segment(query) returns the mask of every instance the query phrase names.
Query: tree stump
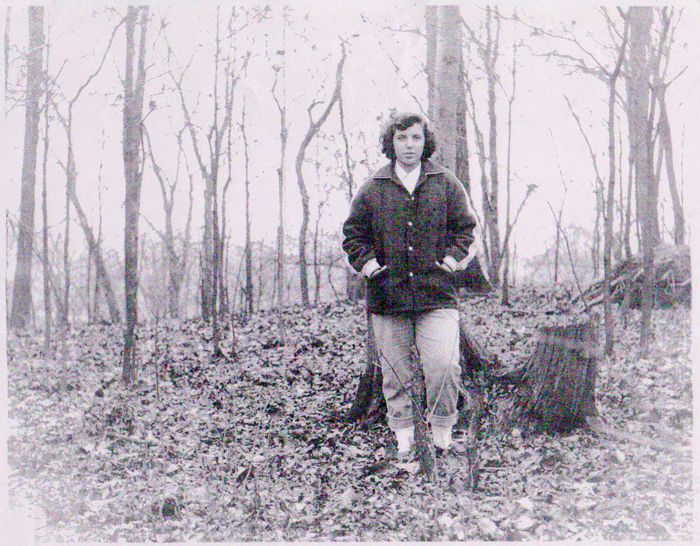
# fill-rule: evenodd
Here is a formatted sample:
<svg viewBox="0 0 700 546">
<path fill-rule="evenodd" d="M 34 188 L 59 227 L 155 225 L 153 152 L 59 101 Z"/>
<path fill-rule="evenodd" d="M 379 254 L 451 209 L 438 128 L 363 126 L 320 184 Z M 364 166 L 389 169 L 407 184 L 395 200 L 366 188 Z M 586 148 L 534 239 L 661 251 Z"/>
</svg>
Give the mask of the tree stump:
<svg viewBox="0 0 700 546">
<path fill-rule="evenodd" d="M 386 406 L 382 391 L 382 376 L 381 367 L 377 353 L 371 321 L 370 313 L 367 312 L 366 368 L 361 375 L 355 399 L 345 419 L 349 422 L 361 422 L 364 427 L 369 428 L 378 422 L 386 420 Z"/>
<path fill-rule="evenodd" d="M 587 418 L 596 417 L 595 396 L 596 364 L 599 352 L 593 322 L 589 321 L 584 323 L 541 328 L 537 334 L 537 342 L 535 350 L 526 363 L 504 378 L 516 385 L 513 399 L 504 404 L 499 412 L 501 421 L 507 427 L 518 425 L 531 432 L 565 433 L 579 427 L 585 427 Z"/>
</svg>

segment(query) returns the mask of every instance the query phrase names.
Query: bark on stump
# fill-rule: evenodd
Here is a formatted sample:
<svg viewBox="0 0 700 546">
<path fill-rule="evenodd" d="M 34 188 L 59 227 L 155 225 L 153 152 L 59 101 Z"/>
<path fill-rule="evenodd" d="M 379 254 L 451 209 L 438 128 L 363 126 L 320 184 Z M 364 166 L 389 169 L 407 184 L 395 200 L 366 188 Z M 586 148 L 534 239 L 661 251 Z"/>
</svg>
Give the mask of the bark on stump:
<svg viewBox="0 0 700 546">
<path fill-rule="evenodd" d="M 594 324 L 590 321 L 584 323 L 541 328 L 537 334 L 537 344 L 534 352 L 524 365 L 501 379 L 515 384 L 514 396 L 498 414 L 505 427 L 520 426 L 530 432 L 565 433 L 579 427 L 585 427 L 587 419 L 597 416 L 595 397 L 596 365 L 598 352 Z"/>
</svg>

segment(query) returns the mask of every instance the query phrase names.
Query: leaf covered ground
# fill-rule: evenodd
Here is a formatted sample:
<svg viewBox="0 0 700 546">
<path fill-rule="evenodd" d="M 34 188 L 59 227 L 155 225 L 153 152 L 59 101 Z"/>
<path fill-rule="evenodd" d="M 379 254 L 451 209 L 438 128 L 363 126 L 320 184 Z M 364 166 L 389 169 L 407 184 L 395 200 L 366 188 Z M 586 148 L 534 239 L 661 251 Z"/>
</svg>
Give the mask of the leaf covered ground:
<svg viewBox="0 0 700 546">
<path fill-rule="evenodd" d="M 480 443 L 481 479 L 475 492 L 458 487 L 440 470 L 434 482 L 388 463 L 392 440 L 384 424 L 368 430 L 342 420 L 352 401 L 365 357 L 365 316 L 362 304 L 334 304 L 311 309 L 291 308 L 285 312 L 287 343 L 281 346 L 274 314 L 261 313 L 225 332 L 224 352 L 229 354 L 235 339 L 236 358 L 213 360 L 210 349 L 211 330 L 198 321 L 163 321 L 143 326 L 138 333 L 142 364 L 136 386 L 127 390 L 121 384 L 119 354 L 122 337 L 119 327 L 97 325 L 73 329 L 67 353 L 44 359 L 40 336 L 8 337 L 10 501 L 30 508 L 40 524 L 39 537 L 54 541 L 124 541 L 357 540 L 551 540 L 574 539 L 637 540 L 692 539 L 692 404 L 690 310 L 681 307 L 653 312 L 654 341 L 648 359 L 638 357 L 638 314 L 632 311 L 619 334 L 614 357 L 600 360 L 596 392 L 598 409 L 607 422 L 628 434 L 666 444 L 669 451 L 581 431 L 564 436 L 523 436 L 517 432 L 504 433 L 487 418 Z M 533 335 L 539 325 L 571 321 L 566 294 L 524 289 L 515 292 L 511 307 L 501 307 L 496 296 L 465 297 L 461 312 L 476 338 L 512 367 L 524 361 L 533 348 Z"/>
</svg>

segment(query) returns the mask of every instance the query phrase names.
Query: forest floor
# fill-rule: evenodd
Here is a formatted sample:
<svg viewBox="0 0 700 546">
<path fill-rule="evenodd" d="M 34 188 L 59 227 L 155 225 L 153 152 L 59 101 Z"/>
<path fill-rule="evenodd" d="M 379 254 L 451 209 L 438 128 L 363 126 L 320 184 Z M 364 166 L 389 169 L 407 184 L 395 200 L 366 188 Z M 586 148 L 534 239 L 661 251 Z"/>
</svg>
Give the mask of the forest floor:
<svg viewBox="0 0 700 546">
<path fill-rule="evenodd" d="M 627 326 L 620 328 L 614 356 L 599 361 L 596 395 L 599 413 L 625 433 L 667 444 L 669 451 L 580 431 L 565 436 L 505 434 L 487 418 L 481 435 L 481 479 L 475 492 L 451 487 L 441 472 L 433 483 L 417 473 L 386 463 L 392 439 L 384 424 L 368 430 L 341 420 L 352 402 L 364 363 L 366 326 L 363 305 L 333 304 L 310 309 L 290 308 L 287 313 L 286 345 L 279 345 L 275 315 L 259 312 L 245 325 L 235 325 L 236 359 L 212 360 L 209 340 L 212 330 L 198 321 L 162 321 L 139 329 L 142 368 L 133 390 L 122 387 L 120 362 L 121 328 L 97 325 L 73 329 L 66 354 L 44 359 L 40 334 L 8 338 L 10 504 L 30 510 L 40 541 L 281 541 L 333 540 L 372 541 L 397 540 L 691 540 L 693 534 L 691 333 L 690 312 L 686 307 L 653 311 L 654 339 L 648 359 L 639 358 L 638 312 L 630 312 Z M 501 307 L 496 296 L 465 297 L 461 312 L 477 340 L 497 354 L 508 367 L 524 361 L 534 348 L 533 332 L 541 325 L 572 320 L 563 295 L 531 289 L 515 290 L 511 307 Z M 225 331 L 224 352 L 230 353 L 234 335 Z"/>
</svg>

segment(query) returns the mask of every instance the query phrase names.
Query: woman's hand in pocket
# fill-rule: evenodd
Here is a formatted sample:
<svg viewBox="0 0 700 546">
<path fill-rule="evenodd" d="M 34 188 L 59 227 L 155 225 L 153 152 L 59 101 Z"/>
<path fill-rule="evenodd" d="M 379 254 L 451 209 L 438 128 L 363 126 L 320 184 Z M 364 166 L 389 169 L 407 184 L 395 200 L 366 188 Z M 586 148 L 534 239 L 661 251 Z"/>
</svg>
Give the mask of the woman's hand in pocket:
<svg viewBox="0 0 700 546">
<path fill-rule="evenodd" d="M 376 259 L 373 258 L 369 261 L 368 261 L 362 269 L 362 274 L 368 279 L 373 279 L 380 275 L 387 269 L 387 265 L 380 266 Z"/>
<path fill-rule="evenodd" d="M 436 265 L 445 271 L 449 273 L 455 273 L 457 269 L 457 262 L 453 257 L 448 255 L 444 258 L 442 262 L 440 263 L 436 261 Z"/>
<path fill-rule="evenodd" d="M 375 279 L 380 276 L 384 274 L 384 273 L 387 269 L 387 265 L 384 265 L 379 268 L 374 270 L 369 276 L 368 279 L 371 280 Z"/>
</svg>

